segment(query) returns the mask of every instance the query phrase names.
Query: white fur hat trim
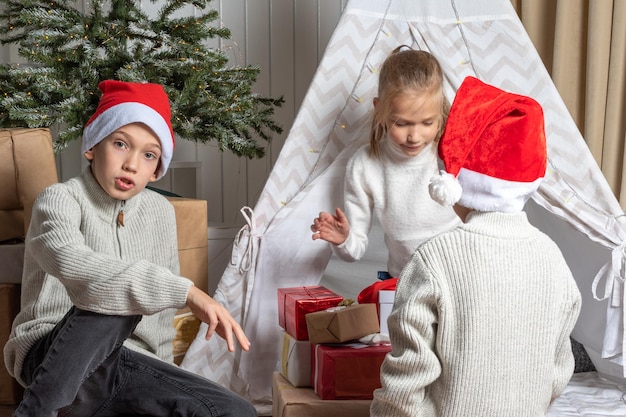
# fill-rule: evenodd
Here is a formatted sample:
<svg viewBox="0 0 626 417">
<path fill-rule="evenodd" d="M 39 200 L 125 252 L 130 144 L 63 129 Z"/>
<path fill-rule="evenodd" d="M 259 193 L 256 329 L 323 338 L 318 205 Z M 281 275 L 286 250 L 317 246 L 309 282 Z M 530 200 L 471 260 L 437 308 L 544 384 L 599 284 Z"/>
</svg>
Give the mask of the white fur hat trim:
<svg viewBox="0 0 626 417">
<path fill-rule="evenodd" d="M 441 169 L 440 175 L 432 177 L 429 186 L 429 192 L 432 199 L 440 204 L 444 206 L 452 206 L 461 199 L 462 192 L 462 188 L 456 177 Z"/>
</svg>

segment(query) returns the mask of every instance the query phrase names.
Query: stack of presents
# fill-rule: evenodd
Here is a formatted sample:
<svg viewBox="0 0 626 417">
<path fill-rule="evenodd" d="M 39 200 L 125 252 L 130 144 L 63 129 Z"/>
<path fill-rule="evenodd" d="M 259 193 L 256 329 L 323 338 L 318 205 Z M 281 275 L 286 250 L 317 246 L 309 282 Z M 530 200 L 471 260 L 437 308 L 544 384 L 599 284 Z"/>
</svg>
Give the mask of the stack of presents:
<svg viewBox="0 0 626 417">
<path fill-rule="evenodd" d="M 283 330 L 281 354 L 277 369 L 273 376 L 273 417 L 311 417 L 335 415 L 346 417 L 367 417 L 374 390 L 380 387 L 380 368 L 386 354 L 391 351 L 386 324 L 393 303 L 395 283 L 392 288 L 389 284 L 382 288 L 375 284 L 361 291 L 358 304 L 349 300 L 322 286 L 306 286 L 278 289 L 279 324 Z"/>
<path fill-rule="evenodd" d="M 22 270 L 24 254 L 24 236 L 29 225 L 32 209 L 32 204 L 41 190 L 57 180 L 57 174 L 50 132 L 46 129 L 0 129 L 0 307 L 0 369 L 0 415 L 9 415 L 10 409 L 5 413 L 4 406 L 12 406 L 20 402 L 24 390 L 8 373 L 3 360 L 2 350 L 9 337 L 13 318 L 19 313 Z"/>
</svg>

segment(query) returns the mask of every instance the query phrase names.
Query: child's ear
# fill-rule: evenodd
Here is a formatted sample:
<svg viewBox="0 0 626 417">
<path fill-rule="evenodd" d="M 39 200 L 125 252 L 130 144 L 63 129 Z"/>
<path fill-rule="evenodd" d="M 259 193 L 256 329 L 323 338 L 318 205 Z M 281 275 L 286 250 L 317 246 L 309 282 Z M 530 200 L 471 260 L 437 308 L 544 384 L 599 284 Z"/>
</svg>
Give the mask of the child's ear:
<svg viewBox="0 0 626 417">
<path fill-rule="evenodd" d="M 379 101 L 378 97 L 374 97 L 373 99 L 373 103 L 374 107 L 376 107 Z"/>
<path fill-rule="evenodd" d="M 92 161 L 94 159 L 93 148 L 90 149 L 84 152 L 84 155 L 87 160 Z"/>
</svg>

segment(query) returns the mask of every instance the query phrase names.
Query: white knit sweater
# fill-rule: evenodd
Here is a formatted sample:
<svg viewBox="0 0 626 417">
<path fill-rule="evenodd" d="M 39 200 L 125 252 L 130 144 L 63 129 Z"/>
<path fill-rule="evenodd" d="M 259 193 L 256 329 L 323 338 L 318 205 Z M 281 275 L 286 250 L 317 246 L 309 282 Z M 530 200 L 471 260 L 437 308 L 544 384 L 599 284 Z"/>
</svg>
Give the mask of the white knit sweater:
<svg viewBox="0 0 626 417">
<path fill-rule="evenodd" d="M 400 276 L 393 310 L 388 321 L 393 350 L 386 358 L 381 368 L 382 388 L 376 391 L 371 408 L 372 417 L 419 416 L 455 417 L 464 416 L 497 417 L 531 417 L 544 416 L 553 400 L 562 392 L 575 367 L 569 337 L 578 316 L 581 302 L 579 290 L 563 257 L 555 243 L 540 231 L 530 225 L 524 212 L 511 214 L 471 212 L 463 226 L 433 239 L 421 246 Z"/>
<path fill-rule="evenodd" d="M 172 356 L 172 341 L 175 334 L 172 323 L 176 310 L 185 306 L 187 293 L 193 282 L 177 275 L 179 271 L 175 216 L 173 207 L 162 195 L 146 189 L 126 202 L 115 200 L 103 191 L 87 168 L 81 176 L 49 187 L 42 192 L 35 203 L 30 227 L 27 235 L 22 288 L 21 310 L 14 322 L 10 338 L 4 349 L 5 363 L 10 373 L 22 383 L 21 374 L 23 361 L 31 346 L 51 330 L 73 305 L 83 309 L 106 314 L 127 315 L 145 315 L 126 346 L 171 362 Z M 118 224 L 118 214 L 122 208 L 124 213 L 124 227 Z"/>
<path fill-rule="evenodd" d="M 371 228 L 374 214 L 378 218 L 381 224 L 389 254 L 387 269 L 392 276 L 398 276 L 400 272 L 418 246 L 428 239 L 461 224 L 451 207 L 443 207 L 431 199 L 428 189 L 429 182 L 438 172 L 436 149 L 436 143 L 432 143 L 415 157 L 408 156 L 384 138 L 380 145 L 379 159 L 368 156 L 370 145 L 365 145 L 358 149 L 347 164 L 344 193 L 344 210 L 350 224 L 350 234 L 343 244 L 333 247 L 334 254 L 346 261 L 354 261 L 363 257 L 368 245 L 368 234 Z"/>
</svg>

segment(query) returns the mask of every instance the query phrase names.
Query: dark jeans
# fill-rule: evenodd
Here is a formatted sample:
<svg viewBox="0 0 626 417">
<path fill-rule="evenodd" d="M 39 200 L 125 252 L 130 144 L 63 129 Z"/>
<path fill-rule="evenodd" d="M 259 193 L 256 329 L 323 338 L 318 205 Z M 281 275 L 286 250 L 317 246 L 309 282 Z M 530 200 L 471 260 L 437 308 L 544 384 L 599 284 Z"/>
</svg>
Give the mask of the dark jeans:
<svg viewBox="0 0 626 417">
<path fill-rule="evenodd" d="M 145 415 L 154 417 L 213 416 L 257 416 L 255 409 L 250 403 L 223 387 L 199 376 L 149 356 L 128 349 L 121 344 L 129 337 L 140 320 L 142 316 L 108 316 L 82 310 L 74 307 L 52 331 L 33 346 L 26 357 L 23 370 L 23 377 L 29 385 L 13 417 L 96 417 L 131 416 Z"/>
</svg>

